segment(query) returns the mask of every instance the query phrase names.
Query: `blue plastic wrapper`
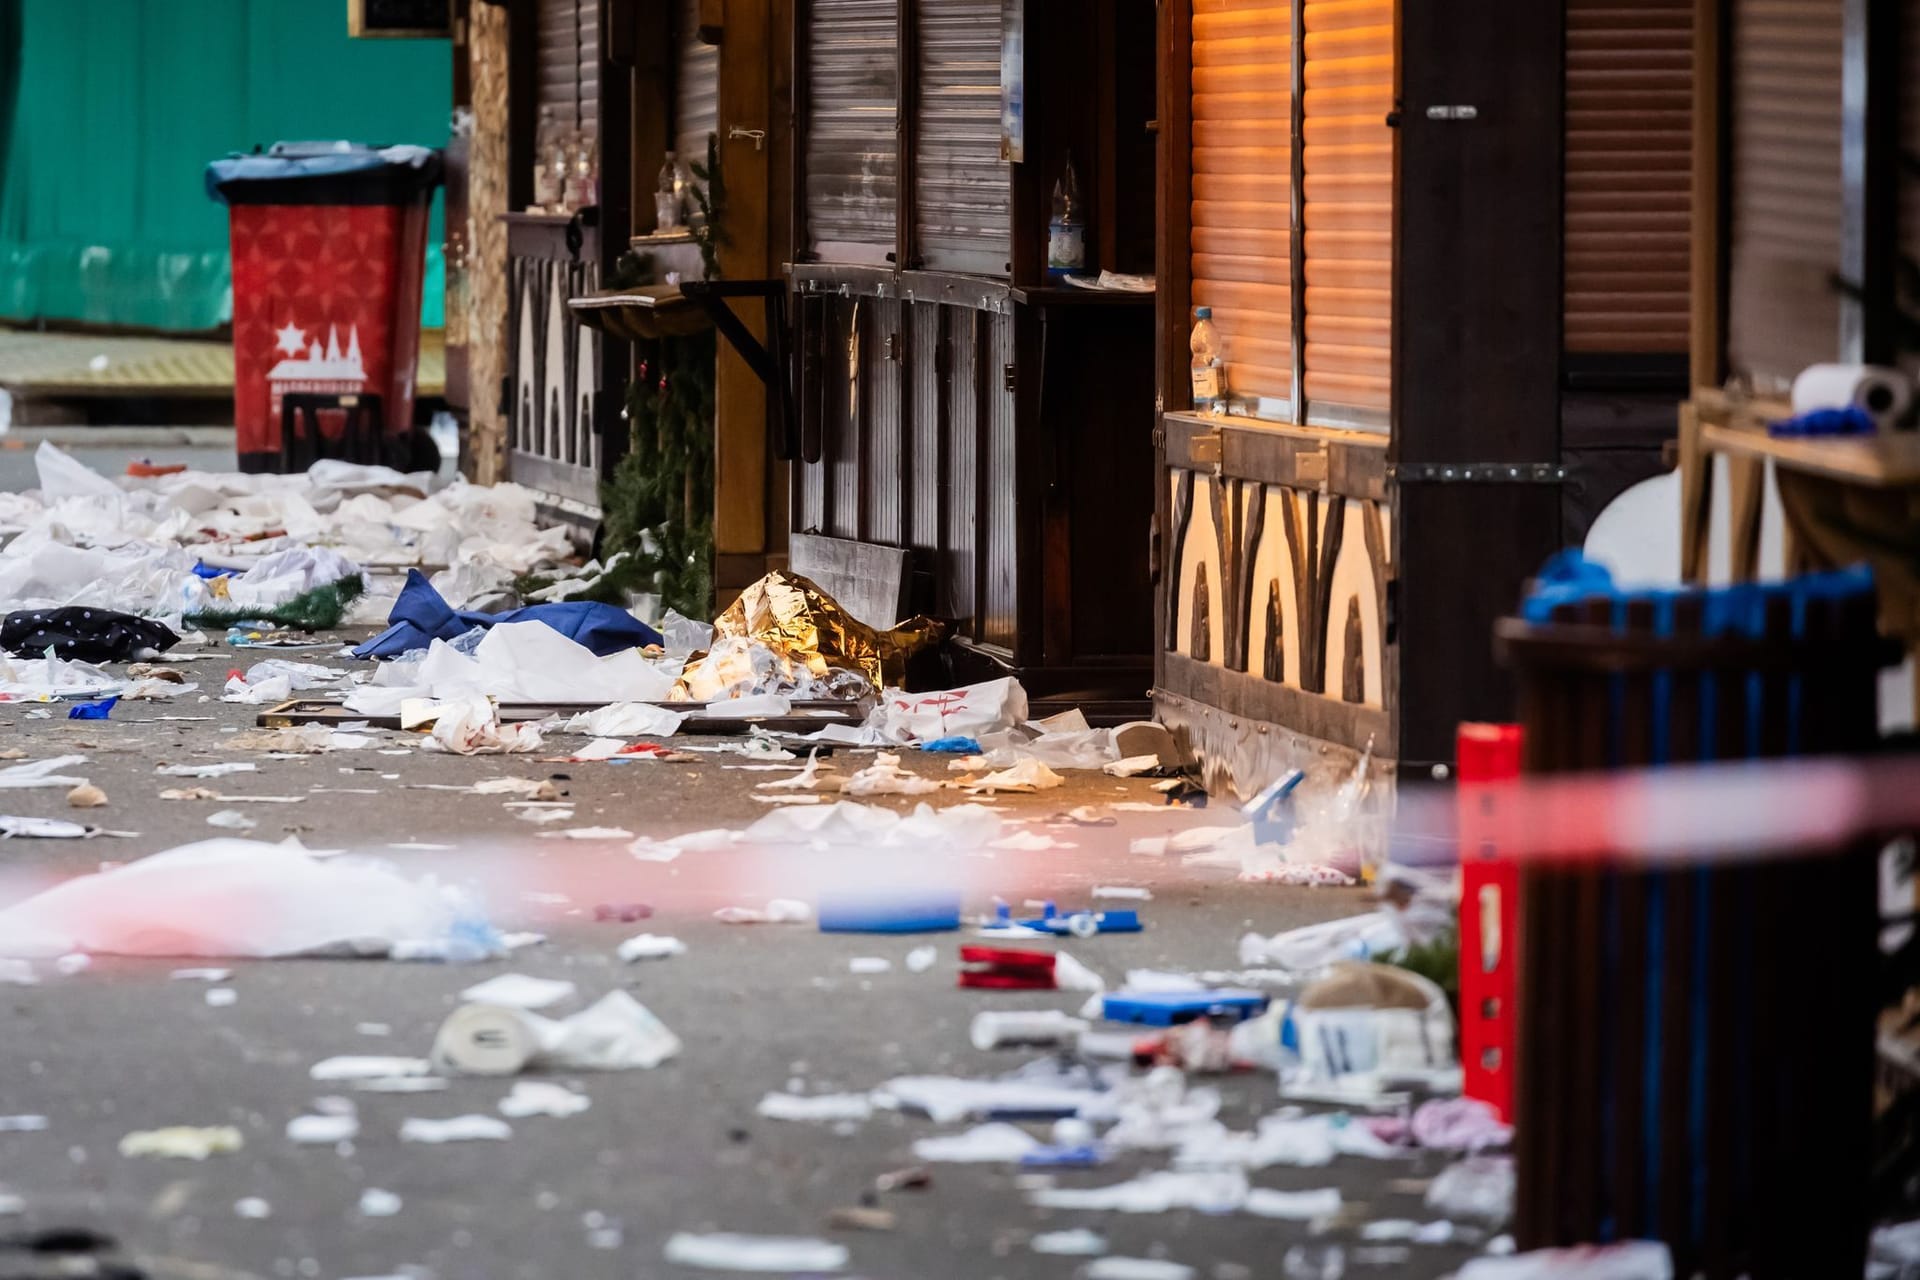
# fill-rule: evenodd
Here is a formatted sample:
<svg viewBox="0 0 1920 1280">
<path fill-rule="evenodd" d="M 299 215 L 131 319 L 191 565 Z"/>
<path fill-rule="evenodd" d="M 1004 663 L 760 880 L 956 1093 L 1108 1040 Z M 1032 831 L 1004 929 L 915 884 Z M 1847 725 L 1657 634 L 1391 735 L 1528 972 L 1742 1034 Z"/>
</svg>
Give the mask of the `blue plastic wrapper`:
<svg viewBox="0 0 1920 1280">
<path fill-rule="evenodd" d="M 971 755 L 982 754 L 982 747 L 975 738 L 963 736 L 951 736 L 932 740 L 922 744 L 921 749 L 926 752 L 950 754 Z"/>
<path fill-rule="evenodd" d="M 1775 437 L 1815 437 L 1872 435 L 1879 430 L 1875 421 L 1866 411 L 1854 406 L 1814 410 L 1769 423 L 1768 434 Z"/>
<path fill-rule="evenodd" d="M 111 711 L 120 698 L 116 695 L 95 701 L 75 704 L 70 709 L 67 717 L 71 720 L 104 720 L 109 718 Z"/>
<path fill-rule="evenodd" d="M 385 658 L 428 647 L 434 639 L 451 641 L 474 628 L 488 628 L 504 622 L 540 621 L 602 657 L 628 649 L 663 644 L 660 633 L 613 605 L 594 602 L 574 602 L 539 604 L 496 614 L 452 609 L 417 569 L 411 569 L 390 614 L 388 629 L 354 649 L 355 658 Z"/>
</svg>

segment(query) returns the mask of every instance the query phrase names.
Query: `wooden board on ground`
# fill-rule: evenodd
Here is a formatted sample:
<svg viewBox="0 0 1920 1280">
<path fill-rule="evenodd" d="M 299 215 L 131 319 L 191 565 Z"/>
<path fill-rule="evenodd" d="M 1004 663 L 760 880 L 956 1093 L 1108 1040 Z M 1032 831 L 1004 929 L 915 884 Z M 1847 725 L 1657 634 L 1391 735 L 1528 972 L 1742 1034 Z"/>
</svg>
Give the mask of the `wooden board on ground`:
<svg viewBox="0 0 1920 1280">
<path fill-rule="evenodd" d="M 888 629 L 905 615 L 910 553 L 906 549 L 816 535 L 795 533 L 789 537 L 789 569 L 813 581 L 857 620 L 878 629 Z"/>
<path fill-rule="evenodd" d="M 794 701 L 787 715 L 742 717 L 713 714 L 711 709 L 725 703 L 650 703 L 685 715 L 682 733 L 721 736 L 743 736 L 755 728 L 778 733 L 809 733 L 831 725 L 859 726 L 872 708 L 868 699 L 854 702 Z M 399 715 L 365 715 L 349 711 L 338 701 L 323 699 L 297 699 L 261 709 L 255 723 L 263 728 L 283 728 L 301 725 L 362 723 L 374 728 L 401 729 Z M 535 721 L 590 712 L 606 704 L 594 703 L 499 703 L 500 720 L 509 723 Z M 651 737 L 644 734 L 618 736 Z"/>
</svg>

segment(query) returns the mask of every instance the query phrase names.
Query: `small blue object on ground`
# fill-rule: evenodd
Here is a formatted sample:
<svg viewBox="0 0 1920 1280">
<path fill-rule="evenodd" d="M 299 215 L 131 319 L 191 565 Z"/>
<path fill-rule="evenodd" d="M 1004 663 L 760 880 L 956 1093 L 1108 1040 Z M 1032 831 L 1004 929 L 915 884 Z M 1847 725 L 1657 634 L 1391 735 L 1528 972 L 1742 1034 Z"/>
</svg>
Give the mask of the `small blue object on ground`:
<svg viewBox="0 0 1920 1280">
<path fill-rule="evenodd" d="M 922 751 L 933 753 L 971 755 L 982 754 L 982 747 L 975 738 L 963 736 L 952 736 L 936 739 L 922 744 Z"/>
<path fill-rule="evenodd" d="M 104 720 L 109 718 L 111 710 L 119 700 L 118 695 L 98 700 L 74 704 L 67 715 L 70 720 Z"/>
</svg>

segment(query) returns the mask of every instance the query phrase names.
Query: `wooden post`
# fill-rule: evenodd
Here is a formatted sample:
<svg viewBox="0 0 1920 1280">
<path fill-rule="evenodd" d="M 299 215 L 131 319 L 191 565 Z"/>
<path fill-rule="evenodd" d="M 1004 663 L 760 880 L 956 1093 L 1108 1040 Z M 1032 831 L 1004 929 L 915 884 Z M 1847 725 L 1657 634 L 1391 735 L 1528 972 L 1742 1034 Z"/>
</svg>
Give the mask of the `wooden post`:
<svg viewBox="0 0 1920 1280">
<path fill-rule="evenodd" d="M 776 60 L 784 53 L 774 39 L 773 0 L 724 0 L 720 44 L 717 152 L 727 191 L 718 256 L 723 276 L 730 279 L 766 279 L 774 269 L 771 217 L 772 137 L 775 128 L 772 84 Z M 762 575 L 768 548 L 768 483 L 769 467 L 766 388 L 729 343 L 717 343 L 714 526 L 716 588 L 723 596 Z M 767 340 L 766 318 L 750 305 L 738 304 L 747 326 L 762 343 Z M 703 31 L 715 6 L 707 2 L 702 11 Z M 760 132 L 762 137 L 730 136 L 735 129 Z"/>
<path fill-rule="evenodd" d="M 502 387 L 507 368 L 506 329 L 508 294 L 507 229 L 500 216 L 509 211 L 514 149 L 510 144 L 510 12 L 506 7 L 483 3 L 470 6 L 471 80 L 475 121 L 469 154 L 468 191 L 469 313 L 467 317 L 470 421 L 468 457 L 472 480 L 485 485 L 505 479 L 506 417 L 502 410 Z"/>
<path fill-rule="evenodd" d="M 1723 382 L 1725 353 L 1726 243 L 1723 209 L 1730 148 L 1726 145 L 1725 86 L 1722 69 L 1726 40 L 1726 0 L 1696 0 L 1694 27 L 1694 120 L 1691 287 L 1691 378 L 1694 388 L 1719 386 Z"/>
</svg>

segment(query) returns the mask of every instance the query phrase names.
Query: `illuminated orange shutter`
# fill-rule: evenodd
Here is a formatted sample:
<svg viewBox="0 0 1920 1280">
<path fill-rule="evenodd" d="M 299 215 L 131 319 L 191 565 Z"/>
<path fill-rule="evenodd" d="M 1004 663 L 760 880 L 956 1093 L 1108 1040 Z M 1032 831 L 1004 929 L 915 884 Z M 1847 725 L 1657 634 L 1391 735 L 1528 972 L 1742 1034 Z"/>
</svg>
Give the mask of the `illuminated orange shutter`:
<svg viewBox="0 0 1920 1280">
<path fill-rule="evenodd" d="M 1241 398 L 1259 397 L 1278 403 L 1260 407 L 1282 412 L 1293 394 L 1291 263 L 1292 79 L 1292 5 L 1239 0 L 1193 0 L 1191 273 L 1193 303 L 1213 307 L 1213 322 L 1222 335 L 1230 392 Z"/>
<path fill-rule="evenodd" d="M 1394 0 L 1305 0 L 1304 91 L 1305 392 L 1310 418 L 1328 414 L 1339 419 L 1358 409 L 1366 419 L 1382 418 L 1390 405 L 1393 138 L 1386 119 L 1394 104 Z"/>
<path fill-rule="evenodd" d="M 1567 0 L 1564 344 L 1569 353 L 1682 354 L 1688 350 L 1690 298 L 1689 254 L 1692 104 L 1692 0 Z"/>
<path fill-rule="evenodd" d="M 1731 46 L 1733 67 L 1729 298 L 1729 363 L 1734 373 L 1748 376 L 1762 391 L 1785 387 L 1805 365 L 1837 358 L 1840 341 L 1840 298 L 1832 283 L 1839 269 L 1842 226 L 1842 97 L 1844 8 L 1842 0 L 1735 0 Z"/>
</svg>

